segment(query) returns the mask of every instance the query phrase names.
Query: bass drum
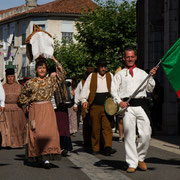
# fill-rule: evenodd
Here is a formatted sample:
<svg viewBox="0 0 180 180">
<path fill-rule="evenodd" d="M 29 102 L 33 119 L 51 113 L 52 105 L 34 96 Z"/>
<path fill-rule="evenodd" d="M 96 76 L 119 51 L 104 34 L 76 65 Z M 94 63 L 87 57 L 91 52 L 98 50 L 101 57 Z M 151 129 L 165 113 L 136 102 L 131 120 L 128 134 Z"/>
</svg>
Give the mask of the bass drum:
<svg viewBox="0 0 180 180">
<path fill-rule="evenodd" d="M 105 111 L 108 115 L 112 116 L 116 114 L 119 110 L 119 105 L 115 103 L 114 102 L 112 98 L 113 97 L 108 97 L 105 101 L 104 105 L 105 109 Z"/>
</svg>

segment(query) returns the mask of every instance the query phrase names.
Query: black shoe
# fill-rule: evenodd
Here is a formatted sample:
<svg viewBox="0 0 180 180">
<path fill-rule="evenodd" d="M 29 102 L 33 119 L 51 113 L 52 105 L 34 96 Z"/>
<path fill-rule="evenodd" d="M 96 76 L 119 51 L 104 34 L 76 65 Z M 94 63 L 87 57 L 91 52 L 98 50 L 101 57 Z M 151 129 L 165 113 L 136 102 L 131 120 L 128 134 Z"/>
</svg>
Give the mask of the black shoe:
<svg viewBox="0 0 180 180">
<path fill-rule="evenodd" d="M 103 151 L 103 155 L 107 156 L 111 156 L 110 155 L 115 153 L 116 151 L 117 150 L 110 148 L 112 147 L 105 147 Z"/>
<path fill-rule="evenodd" d="M 67 156 L 68 152 L 67 150 L 63 149 L 61 153 L 62 156 L 65 157 Z"/>
<path fill-rule="evenodd" d="M 112 147 L 110 153 L 113 154 L 117 152 L 116 149 L 112 149 Z"/>
<path fill-rule="evenodd" d="M 92 155 L 96 155 L 99 154 L 99 151 L 92 151 Z"/>
<path fill-rule="evenodd" d="M 105 147 L 103 151 L 103 155 L 108 156 L 112 155 L 111 154 L 111 148 L 109 147 Z"/>
<path fill-rule="evenodd" d="M 47 169 L 51 169 L 51 164 L 49 163 L 44 163 L 44 168 Z"/>
</svg>

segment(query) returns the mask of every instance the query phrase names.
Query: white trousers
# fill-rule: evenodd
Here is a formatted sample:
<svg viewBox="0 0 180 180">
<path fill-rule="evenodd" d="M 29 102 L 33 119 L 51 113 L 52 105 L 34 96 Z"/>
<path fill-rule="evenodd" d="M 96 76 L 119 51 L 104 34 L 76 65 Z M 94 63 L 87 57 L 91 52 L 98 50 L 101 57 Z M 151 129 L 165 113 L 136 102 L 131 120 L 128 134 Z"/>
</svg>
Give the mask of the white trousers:
<svg viewBox="0 0 180 180">
<path fill-rule="evenodd" d="M 151 136 L 151 131 L 150 122 L 148 117 L 145 112 L 141 106 L 138 106 L 134 107 L 130 106 L 124 114 L 123 120 L 124 134 L 125 139 L 124 139 L 126 155 L 126 161 L 129 167 L 136 168 L 137 168 L 138 164 L 138 161 L 144 161 L 145 157 L 146 157 L 147 151 L 149 147 Z M 137 127 L 137 128 L 139 136 L 138 143 L 136 143 L 136 125 Z"/>
</svg>

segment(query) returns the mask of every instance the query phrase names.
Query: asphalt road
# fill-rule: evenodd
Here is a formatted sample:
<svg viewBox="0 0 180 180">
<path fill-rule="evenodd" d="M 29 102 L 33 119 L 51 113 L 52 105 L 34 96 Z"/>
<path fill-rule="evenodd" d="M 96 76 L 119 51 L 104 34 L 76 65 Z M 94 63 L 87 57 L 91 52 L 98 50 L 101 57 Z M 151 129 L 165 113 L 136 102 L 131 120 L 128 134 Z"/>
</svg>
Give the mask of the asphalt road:
<svg viewBox="0 0 180 180">
<path fill-rule="evenodd" d="M 0 180 L 39 180 L 54 180 L 58 179 L 65 180 L 86 180 L 90 179 L 95 180 L 134 180 L 172 180 L 180 180 L 180 150 L 173 151 L 174 146 L 169 146 L 169 149 L 163 150 L 163 146 L 155 140 L 151 143 L 153 145 L 150 146 L 146 161 L 148 168 L 149 169 L 145 172 L 138 170 L 135 173 L 131 174 L 126 173 L 127 166 L 125 162 L 125 157 L 124 144 L 117 141 L 117 134 L 113 138 L 113 147 L 118 151 L 110 157 L 103 156 L 101 154 L 94 156 L 87 152 L 85 152 L 82 146 L 82 133 L 81 131 L 72 138 L 74 150 L 70 153 L 68 157 L 62 157 L 62 160 L 53 162 L 55 167 L 49 170 L 42 169 L 24 165 L 24 149 L 0 150 Z"/>
</svg>

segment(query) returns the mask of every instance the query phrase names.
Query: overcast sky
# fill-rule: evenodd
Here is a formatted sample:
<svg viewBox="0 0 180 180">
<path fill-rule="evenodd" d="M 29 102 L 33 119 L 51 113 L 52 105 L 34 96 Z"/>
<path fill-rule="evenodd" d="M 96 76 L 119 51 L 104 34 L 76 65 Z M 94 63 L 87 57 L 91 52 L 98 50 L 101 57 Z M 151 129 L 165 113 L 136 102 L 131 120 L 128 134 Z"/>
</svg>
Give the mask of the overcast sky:
<svg viewBox="0 0 180 180">
<path fill-rule="evenodd" d="M 8 9 L 14 7 L 19 6 L 25 4 L 26 0 L 0 0 L 1 4 L 0 6 L 0 10 Z M 38 4 L 43 4 L 54 1 L 55 0 L 37 0 Z M 116 1 L 120 1 L 122 0 L 118 0 Z M 107 0 L 103 0 L 105 1 Z M 132 0 L 128 0 L 130 1 Z"/>
</svg>

